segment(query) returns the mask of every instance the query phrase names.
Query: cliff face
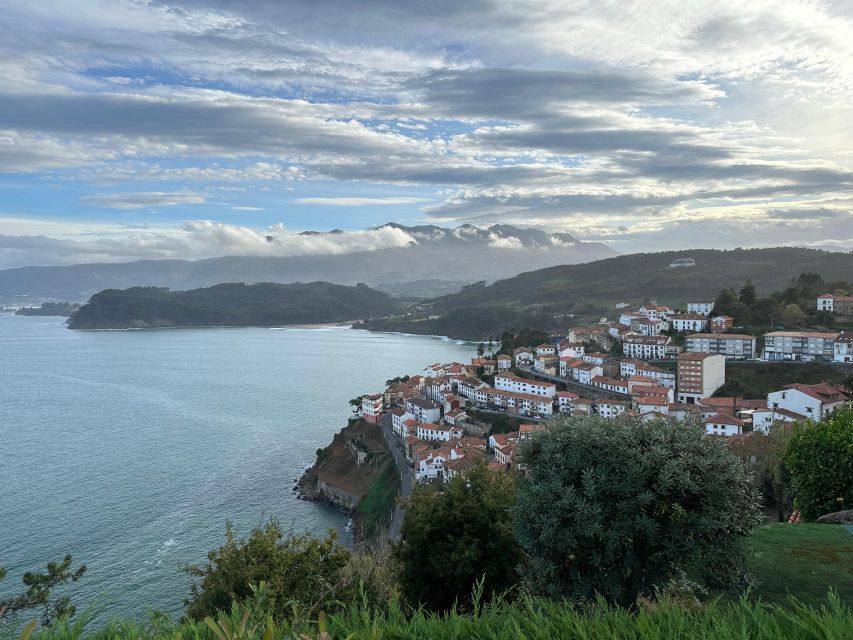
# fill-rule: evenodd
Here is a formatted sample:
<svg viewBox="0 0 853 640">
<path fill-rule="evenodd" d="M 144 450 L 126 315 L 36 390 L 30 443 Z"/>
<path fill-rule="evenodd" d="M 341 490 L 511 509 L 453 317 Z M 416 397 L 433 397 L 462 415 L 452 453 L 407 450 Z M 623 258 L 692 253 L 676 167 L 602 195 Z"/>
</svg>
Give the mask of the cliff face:
<svg viewBox="0 0 853 640">
<path fill-rule="evenodd" d="M 389 465 L 394 464 L 379 425 L 367 423 L 359 420 L 351 423 L 334 436 L 332 443 L 319 451 L 315 465 L 306 471 L 299 483 L 299 491 L 308 499 L 326 501 L 352 511 L 356 510 L 362 501 Z"/>
</svg>

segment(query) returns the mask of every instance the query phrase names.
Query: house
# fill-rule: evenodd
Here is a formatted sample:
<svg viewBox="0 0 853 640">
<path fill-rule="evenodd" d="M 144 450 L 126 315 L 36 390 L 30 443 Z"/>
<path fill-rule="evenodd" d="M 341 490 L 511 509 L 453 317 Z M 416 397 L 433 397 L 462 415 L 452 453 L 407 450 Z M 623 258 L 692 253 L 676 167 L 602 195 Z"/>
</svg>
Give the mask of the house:
<svg viewBox="0 0 853 640">
<path fill-rule="evenodd" d="M 528 366 L 532 364 L 533 360 L 533 353 L 528 347 L 519 347 L 513 350 L 513 356 L 516 366 Z"/>
<path fill-rule="evenodd" d="M 518 448 L 518 444 L 514 442 L 503 445 L 499 445 L 494 448 L 495 460 L 498 463 L 504 465 L 511 465 L 513 461 L 513 457 Z"/>
<path fill-rule="evenodd" d="M 669 416 L 669 401 L 664 397 L 653 395 L 640 398 L 633 399 L 633 405 L 641 417 L 655 418 L 662 416 Z"/>
<path fill-rule="evenodd" d="M 839 332 L 780 331 L 766 333 L 763 359 L 770 361 L 785 360 L 832 360 L 834 356 L 834 342 Z"/>
<path fill-rule="evenodd" d="M 647 363 L 643 363 L 635 368 L 636 374 L 648 378 L 654 379 L 659 386 L 663 386 L 671 388 L 675 388 L 676 382 L 676 375 L 674 371 L 665 369 L 651 365 Z"/>
<path fill-rule="evenodd" d="M 538 355 L 534 357 L 533 366 L 534 370 L 547 375 L 557 375 L 559 368 L 559 356 L 555 355 Z"/>
<path fill-rule="evenodd" d="M 387 387 L 383 394 L 385 407 L 390 407 L 394 405 L 403 405 L 406 399 L 418 396 L 418 391 L 413 385 L 406 383 L 396 383 Z"/>
<path fill-rule="evenodd" d="M 756 337 L 744 334 L 731 334 L 697 333 L 685 337 L 685 352 L 720 354 L 729 360 L 735 360 L 754 359 L 756 354 Z"/>
<path fill-rule="evenodd" d="M 403 434 L 403 425 L 404 421 L 413 417 L 400 407 L 394 407 L 390 412 L 392 419 L 392 429 L 395 434 L 402 436 Z"/>
<path fill-rule="evenodd" d="M 469 377 L 456 380 L 456 393 L 467 400 L 472 401 L 474 400 L 475 394 L 478 389 L 487 388 L 489 385 L 479 379 L 470 377 Z"/>
<path fill-rule="evenodd" d="M 508 355 L 502 354 L 496 355 L 497 368 L 498 372 L 505 371 L 509 370 L 512 366 L 512 357 Z"/>
<path fill-rule="evenodd" d="M 566 356 L 560 358 L 559 372 L 559 376 L 565 378 L 574 378 L 573 371 L 573 367 L 583 363 L 583 361 L 575 357 Z"/>
<path fill-rule="evenodd" d="M 626 402 L 613 400 L 602 400 L 595 403 L 595 410 L 598 415 L 604 418 L 614 418 L 628 410 L 628 403 Z"/>
<path fill-rule="evenodd" d="M 364 421 L 371 423 L 378 423 L 382 417 L 384 406 L 384 398 L 383 394 L 362 395 L 361 404 L 361 416 Z"/>
<path fill-rule="evenodd" d="M 592 378 L 591 382 L 592 386 L 607 391 L 614 393 L 618 393 L 627 395 L 629 392 L 629 386 L 626 380 L 611 378 L 601 375 Z"/>
<path fill-rule="evenodd" d="M 491 375 L 495 373 L 497 368 L 497 360 L 479 357 L 471 359 L 471 364 L 478 369 L 482 369 L 484 375 Z"/>
<path fill-rule="evenodd" d="M 635 374 L 627 377 L 626 380 L 629 393 L 633 393 L 634 389 L 641 386 L 649 386 L 647 387 L 657 386 L 657 382 L 654 378 L 639 374 Z"/>
<path fill-rule="evenodd" d="M 805 416 L 783 408 L 765 408 L 752 411 L 752 421 L 753 431 L 760 431 L 768 435 L 771 425 L 781 422 L 802 422 L 809 419 Z"/>
<path fill-rule="evenodd" d="M 648 319 L 653 320 L 663 319 L 673 312 L 669 307 L 652 304 L 645 304 L 637 311 L 640 315 Z"/>
<path fill-rule="evenodd" d="M 662 319 L 654 319 L 643 317 L 631 320 L 631 330 L 642 336 L 657 336 L 668 328 L 667 322 Z"/>
<path fill-rule="evenodd" d="M 701 314 L 691 313 L 685 314 L 671 314 L 668 319 L 671 328 L 680 332 L 698 332 L 705 331 L 708 327 L 709 322 L 707 317 Z"/>
<path fill-rule="evenodd" d="M 694 267 L 696 264 L 695 260 L 691 258 L 679 258 L 672 261 L 669 265 L 670 268 L 687 268 Z"/>
<path fill-rule="evenodd" d="M 556 384 L 552 383 L 522 378 L 509 373 L 504 373 L 496 376 L 494 382 L 496 390 L 497 389 L 540 396 L 552 398 L 556 395 Z"/>
<path fill-rule="evenodd" d="M 718 315 L 710 319 L 710 328 L 712 333 L 724 333 L 733 328 L 734 320 L 731 316 L 725 315 Z"/>
<path fill-rule="evenodd" d="M 640 400 L 651 397 L 655 397 L 664 398 L 668 404 L 673 402 L 675 397 L 674 388 L 651 385 L 639 385 L 634 387 L 631 392 L 632 398 L 635 400 Z"/>
<path fill-rule="evenodd" d="M 619 320 L 619 324 L 627 327 L 630 327 L 633 321 L 637 319 L 645 317 L 637 311 L 624 311 L 620 313 Z"/>
<path fill-rule="evenodd" d="M 725 358 L 721 355 L 717 354 L 685 352 L 679 355 L 677 361 L 677 386 L 679 403 L 694 404 L 699 400 L 710 396 L 721 386 L 725 383 Z"/>
<path fill-rule="evenodd" d="M 540 423 L 532 423 L 530 424 L 521 424 L 519 427 L 519 441 L 525 440 L 533 435 L 533 433 L 547 430 L 547 425 Z"/>
<path fill-rule="evenodd" d="M 833 361 L 839 363 L 853 363 L 853 331 L 843 331 L 833 340 Z"/>
<path fill-rule="evenodd" d="M 839 408 L 849 402 L 849 398 L 841 387 L 824 382 L 810 385 L 798 383 L 787 385 L 781 390 L 769 393 L 767 397 L 767 407 L 771 409 L 785 409 L 804 416 L 809 419 L 818 422 L 822 421 Z"/>
<path fill-rule="evenodd" d="M 437 363 L 430 365 L 423 370 L 423 377 L 426 378 L 438 377 L 446 375 L 446 373 L 444 365 Z"/>
<path fill-rule="evenodd" d="M 519 436 L 519 432 L 507 432 L 509 433 L 495 434 L 490 435 L 487 442 L 489 448 L 493 449 L 499 446 L 504 446 L 511 443 L 518 442 Z"/>
<path fill-rule="evenodd" d="M 743 431 L 744 422 L 738 418 L 720 413 L 717 413 L 705 419 L 704 423 L 707 434 L 712 435 L 729 436 L 740 435 Z"/>
<path fill-rule="evenodd" d="M 447 376 L 441 376 L 443 377 L 429 378 L 425 388 L 427 397 L 437 402 L 442 402 L 445 394 L 452 391 L 455 380 Z"/>
<path fill-rule="evenodd" d="M 545 343 L 538 345 L 535 349 L 535 356 L 552 356 L 556 355 L 556 347 L 552 344 Z"/>
<path fill-rule="evenodd" d="M 636 336 L 627 336 L 623 342 L 623 352 L 626 357 L 636 359 L 659 360 L 666 359 L 673 357 L 672 353 L 668 348 L 671 344 L 671 339 L 666 336 L 646 336 L 638 335 Z"/>
<path fill-rule="evenodd" d="M 571 414 L 573 416 L 588 416 L 593 415 L 594 403 L 593 401 L 588 399 L 579 397 L 573 402 Z"/>
<path fill-rule="evenodd" d="M 817 298 L 816 307 L 817 311 L 825 311 L 841 315 L 853 315 L 853 296 L 835 295 L 827 293 Z"/>
<path fill-rule="evenodd" d="M 593 378 L 603 375 L 603 369 L 601 366 L 591 363 L 580 362 L 582 363 L 572 367 L 573 376 L 575 380 L 581 384 L 591 385 Z"/>
<path fill-rule="evenodd" d="M 435 441 L 446 442 L 453 438 L 461 438 L 463 433 L 461 428 L 431 424 L 416 423 L 415 427 L 416 431 L 416 437 L 421 440 L 426 441 Z"/>
<path fill-rule="evenodd" d="M 603 353 L 597 352 L 592 352 L 590 353 L 583 354 L 581 358 L 583 362 L 595 364 L 603 367 L 606 359 L 607 359 L 608 355 Z"/>
<path fill-rule="evenodd" d="M 585 348 L 584 343 L 567 341 L 562 341 L 558 346 L 558 355 L 561 357 L 572 357 L 579 358 L 585 355 Z"/>
<path fill-rule="evenodd" d="M 576 393 L 565 391 L 558 391 L 555 396 L 557 411 L 562 414 L 571 414 L 573 403 L 578 400 L 580 396 Z"/>
<path fill-rule="evenodd" d="M 438 423 L 441 418 L 441 406 L 433 400 L 422 398 L 411 398 L 406 401 L 406 412 L 412 415 L 416 421 L 423 423 Z"/>
<path fill-rule="evenodd" d="M 711 314 L 714 306 L 714 302 L 687 302 L 687 312 L 691 314 L 698 314 L 707 317 Z"/>
</svg>

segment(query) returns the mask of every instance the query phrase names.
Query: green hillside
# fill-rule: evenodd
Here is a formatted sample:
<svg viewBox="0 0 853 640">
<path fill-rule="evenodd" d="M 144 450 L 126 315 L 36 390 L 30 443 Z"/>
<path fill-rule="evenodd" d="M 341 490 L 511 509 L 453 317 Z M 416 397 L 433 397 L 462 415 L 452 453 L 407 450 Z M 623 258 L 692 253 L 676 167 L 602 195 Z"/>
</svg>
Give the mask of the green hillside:
<svg viewBox="0 0 853 640">
<path fill-rule="evenodd" d="M 706 250 L 630 254 L 583 264 L 557 266 L 529 272 L 488 285 L 478 284 L 465 287 L 461 291 L 418 306 L 412 316 L 392 318 L 367 324 L 367 328 L 445 335 L 457 338 L 478 339 L 499 334 L 509 326 L 525 326 L 546 330 L 565 328 L 567 314 L 573 314 L 581 320 L 614 314 L 614 303 L 620 301 L 639 303 L 646 299 L 656 299 L 659 303 L 679 306 L 690 300 L 712 300 L 723 287 L 737 287 L 750 278 L 761 295 L 784 288 L 802 273 L 818 273 L 826 281 L 847 280 L 853 272 L 853 253 L 828 252 L 803 248 L 767 248 L 762 249 Z M 670 268 L 670 262 L 685 257 L 695 260 L 696 266 L 687 268 Z"/>
<path fill-rule="evenodd" d="M 201 326 L 265 326 L 338 322 L 398 312 L 402 305 L 386 294 L 361 284 L 351 287 L 322 282 L 290 284 L 261 283 L 250 285 L 239 283 L 222 284 L 207 288 L 179 291 L 153 287 L 134 287 L 127 289 L 109 289 L 96 294 L 68 320 L 70 329 L 112 329 Z"/>
</svg>

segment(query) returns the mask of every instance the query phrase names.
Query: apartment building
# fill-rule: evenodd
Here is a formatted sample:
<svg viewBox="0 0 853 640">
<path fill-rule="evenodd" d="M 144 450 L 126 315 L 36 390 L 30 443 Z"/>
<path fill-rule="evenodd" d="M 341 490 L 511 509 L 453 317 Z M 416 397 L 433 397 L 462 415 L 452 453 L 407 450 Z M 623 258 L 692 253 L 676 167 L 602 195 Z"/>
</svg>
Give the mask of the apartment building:
<svg viewBox="0 0 853 640">
<path fill-rule="evenodd" d="M 685 351 L 690 352 L 720 354 L 731 360 L 754 359 L 756 354 L 756 337 L 743 334 L 731 334 L 697 333 L 686 337 L 685 344 Z"/>
<path fill-rule="evenodd" d="M 725 383 L 725 357 L 718 354 L 686 352 L 679 355 L 677 359 L 677 398 L 679 403 L 693 404 L 702 399 L 710 396 L 721 386 Z"/>
<path fill-rule="evenodd" d="M 765 334 L 764 359 L 769 361 L 786 360 L 833 360 L 835 351 L 834 342 L 839 334 L 835 332 L 781 331 L 776 331 Z"/>
</svg>

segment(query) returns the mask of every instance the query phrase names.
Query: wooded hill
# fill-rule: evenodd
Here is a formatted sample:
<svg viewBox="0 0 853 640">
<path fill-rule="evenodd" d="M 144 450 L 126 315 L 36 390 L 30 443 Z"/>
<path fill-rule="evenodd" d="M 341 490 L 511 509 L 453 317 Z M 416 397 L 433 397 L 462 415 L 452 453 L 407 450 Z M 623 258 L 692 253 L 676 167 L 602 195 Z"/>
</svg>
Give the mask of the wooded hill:
<svg viewBox="0 0 853 640">
<path fill-rule="evenodd" d="M 212 287 L 185 291 L 171 291 L 165 288 L 137 287 L 126 289 L 109 289 L 96 294 L 68 320 L 70 329 L 112 329 L 203 326 L 268 326 L 338 322 L 385 315 L 400 311 L 401 304 L 386 294 L 361 284 L 351 287 L 322 282 L 287 284 L 261 283 L 250 285 L 239 283 L 220 284 Z"/>
<path fill-rule="evenodd" d="M 490 335 L 496 336 L 510 326 L 550 330 L 567 326 L 567 313 L 588 318 L 614 315 L 614 303 L 621 301 L 639 303 L 646 299 L 656 299 L 659 303 L 679 307 L 690 301 L 712 301 L 723 288 L 739 286 L 749 278 L 760 293 L 783 289 L 802 273 L 817 273 L 827 281 L 848 279 L 853 271 L 853 253 L 841 253 L 802 248 L 763 248 L 765 249 L 697 250 L 623 255 L 583 264 L 557 266 L 528 272 L 487 285 L 481 284 L 469 285 L 458 293 L 437 298 L 416 308 L 421 313 L 410 316 L 366 323 L 367 328 L 442 335 L 464 339 L 482 339 Z M 687 268 L 671 268 L 669 263 L 679 258 L 692 258 L 696 264 Z"/>
</svg>

